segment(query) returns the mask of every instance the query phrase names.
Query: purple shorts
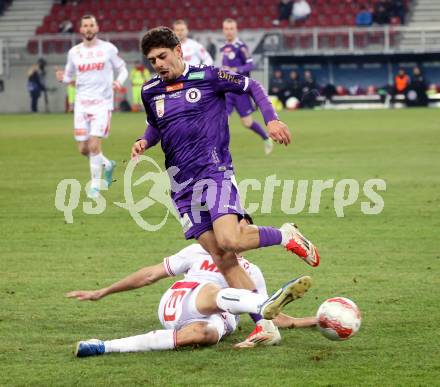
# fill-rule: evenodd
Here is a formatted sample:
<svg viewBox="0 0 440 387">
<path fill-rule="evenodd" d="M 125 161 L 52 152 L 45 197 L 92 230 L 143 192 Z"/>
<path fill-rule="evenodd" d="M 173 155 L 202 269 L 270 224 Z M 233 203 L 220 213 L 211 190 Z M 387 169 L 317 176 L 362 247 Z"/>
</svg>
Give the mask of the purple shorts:
<svg viewBox="0 0 440 387">
<path fill-rule="evenodd" d="M 213 229 L 213 222 L 222 216 L 228 214 L 236 214 L 241 219 L 243 215 L 243 210 L 241 206 L 239 194 L 234 175 L 230 177 L 224 177 L 223 174 L 218 176 L 200 180 L 195 183 L 186 193 L 177 199 L 173 199 L 176 208 L 180 216 L 181 223 L 184 233 L 186 239 L 198 238 L 205 232 Z"/>
<path fill-rule="evenodd" d="M 252 101 L 251 97 L 247 94 L 240 95 L 231 93 L 226 93 L 226 108 L 228 115 L 232 114 L 234 107 L 240 116 L 240 117 L 244 117 L 250 115 L 256 110 Z"/>
</svg>

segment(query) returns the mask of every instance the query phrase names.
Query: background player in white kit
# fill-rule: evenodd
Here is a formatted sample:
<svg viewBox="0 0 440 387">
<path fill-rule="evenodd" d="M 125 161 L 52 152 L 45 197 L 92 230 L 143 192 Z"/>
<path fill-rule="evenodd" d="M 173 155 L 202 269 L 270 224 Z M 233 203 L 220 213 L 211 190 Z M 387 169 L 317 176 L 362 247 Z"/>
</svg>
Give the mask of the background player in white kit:
<svg viewBox="0 0 440 387">
<path fill-rule="evenodd" d="M 83 42 L 73 47 L 69 50 L 67 63 L 64 71 L 57 68 L 56 75 L 58 81 L 68 83 L 76 77 L 76 96 L 74 112 L 74 129 L 75 139 L 78 143 L 80 153 L 89 158 L 91 174 L 91 185 L 87 195 L 92 198 L 96 198 L 99 194 L 102 170 L 104 166 L 104 178 L 107 188 L 111 183 L 115 162 L 107 159 L 102 152 L 102 138 L 108 138 L 112 111 L 114 106 L 113 89 L 119 89 L 128 76 L 128 72 L 124 61 L 119 57 L 117 48 L 109 42 L 103 41 L 97 38 L 99 28 L 94 15 L 84 15 L 80 22 L 80 32 L 83 37 Z M 117 77 L 114 81 L 114 70 L 117 70 Z"/>
<path fill-rule="evenodd" d="M 207 51 L 201 44 L 196 41 L 187 37 L 189 33 L 187 23 L 183 20 L 176 20 L 173 24 L 173 29 L 179 39 L 181 43 L 184 61 L 192 65 L 199 65 L 201 64 L 210 66 L 213 65 L 213 59 Z"/>
<path fill-rule="evenodd" d="M 106 341 L 94 339 L 79 342 L 75 353 L 77 357 L 82 357 L 114 352 L 142 352 L 156 350 L 167 350 L 190 345 L 214 345 L 223 337 L 234 331 L 237 325 L 236 314 L 261 312 L 267 318 L 274 318 L 273 322 L 279 327 L 294 328 L 316 326 L 316 317 L 296 318 L 280 313 L 281 308 L 291 301 L 302 296 L 311 285 L 310 277 L 301 277 L 289 283 L 268 299 L 264 278 L 259 268 L 242 257 L 239 258 L 239 263 L 248 273 L 256 285 L 258 293 L 242 289 L 228 288 L 227 282 L 218 270 L 211 256 L 197 243 L 183 249 L 175 255 L 165 258 L 162 263 L 142 269 L 108 287 L 93 291 L 73 291 L 68 293 L 67 297 L 82 300 L 98 300 L 110 294 L 147 286 L 163 278 L 184 274 L 184 280 L 175 282 L 162 296 L 158 310 L 158 316 L 164 329 L 154 331 L 141 335 Z M 259 344 L 272 345 L 281 341 L 277 328 L 273 327 L 272 333 L 257 332 L 254 336 L 237 345 L 239 347 L 252 347 Z M 273 325 L 270 320 L 259 320 L 262 324 Z"/>
</svg>

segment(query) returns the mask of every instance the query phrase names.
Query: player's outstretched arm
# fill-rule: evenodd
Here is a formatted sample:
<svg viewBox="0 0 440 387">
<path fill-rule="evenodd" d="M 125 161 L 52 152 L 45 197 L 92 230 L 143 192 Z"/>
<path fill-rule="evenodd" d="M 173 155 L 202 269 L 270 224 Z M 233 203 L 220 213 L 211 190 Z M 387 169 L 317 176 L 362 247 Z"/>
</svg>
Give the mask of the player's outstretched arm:
<svg viewBox="0 0 440 387">
<path fill-rule="evenodd" d="M 272 320 L 275 325 L 280 328 L 286 328 L 290 329 L 312 327 L 316 326 L 317 322 L 316 317 L 311 317 L 297 318 L 287 315 L 281 312 L 276 318 Z"/>
<path fill-rule="evenodd" d="M 276 142 L 287 146 L 291 141 L 291 134 L 286 124 L 278 120 L 278 117 L 273 107 L 263 86 L 257 81 L 249 78 L 249 84 L 247 90 L 260 110 L 267 125 L 270 137 Z"/>
<path fill-rule="evenodd" d="M 119 281 L 107 287 L 98 290 L 86 291 L 80 290 L 68 292 L 65 297 L 71 298 L 75 298 L 81 301 L 89 300 L 94 301 L 98 300 L 108 295 L 119 292 L 131 290 L 150 285 L 161 279 L 169 276 L 166 271 L 163 263 L 161 263 L 156 265 L 143 268 Z"/>
<path fill-rule="evenodd" d="M 269 136 L 275 141 L 280 144 L 288 145 L 291 141 L 291 135 L 287 125 L 280 121 L 271 103 L 265 90 L 259 82 L 253 79 L 231 72 L 223 70 L 219 70 L 217 74 L 216 85 L 217 90 L 223 92 L 232 92 L 238 94 L 246 93 L 251 96 L 258 107 L 268 128 Z"/>
</svg>

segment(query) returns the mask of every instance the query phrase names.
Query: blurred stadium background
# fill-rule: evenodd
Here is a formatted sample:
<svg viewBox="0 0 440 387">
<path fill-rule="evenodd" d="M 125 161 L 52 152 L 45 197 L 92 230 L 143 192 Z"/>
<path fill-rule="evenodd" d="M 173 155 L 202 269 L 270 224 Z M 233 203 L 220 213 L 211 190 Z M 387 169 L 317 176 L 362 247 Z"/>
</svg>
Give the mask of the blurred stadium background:
<svg viewBox="0 0 440 387">
<path fill-rule="evenodd" d="M 292 96 L 307 107 L 322 106 L 326 108 L 379 108 L 419 105 L 440 106 L 440 3 L 436 0 L 308 0 L 311 10 L 310 17 L 291 25 L 280 8 L 290 1 L 264 0 L 97 0 L 63 1 L 41 0 L 1 0 L 0 5 L 0 112 L 30 112 L 30 98 L 26 87 L 28 70 L 32 64 L 41 63 L 47 91 L 47 98 L 40 98 L 39 111 L 61 112 L 66 110 L 66 89 L 56 83 L 53 70 L 56 65 L 64 66 L 68 49 L 82 39 L 77 33 L 77 21 L 82 14 L 91 13 L 97 17 L 101 29 L 100 38 L 112 41 L 119 49 L 130 68 L 140 59 L 139 40 L 146 29 L 159 25 L 171 25 L 174 20 L 182 18 L 188 22 L 191 35 L 205 46 L 216 47 L 216 64 L 220 60 L 218 50 L 223 42 L 222 21 L 226 16 L 237 19 L 240 36 L 250 47 L 257 67 L 252 76 L 259 80 L 285 103 Z M 410 76 L 405 90 L 395 90 L 393 83 L 400 67 Z M 366 26 L 357 26 L 357 14 L 363 10 L 372 10 L 374 22 Z M 285 86 L 281 89 L 273 84 L 275 70 Z M 311 89 L 303 81 L 306 70 L 311 72 L 312 80 Z M 421 76 L 413 76 L 414 67 L 420 68 Z M 128 81 L 127 99 L 132 98 Z M 291 101 L 287 105 L 292 108 L 298 107 Z M 118 95 L 117 107 L 124 96 Z M 294 72 L 298 74 L 300 83 L 296 82 Z"/>
</svg>

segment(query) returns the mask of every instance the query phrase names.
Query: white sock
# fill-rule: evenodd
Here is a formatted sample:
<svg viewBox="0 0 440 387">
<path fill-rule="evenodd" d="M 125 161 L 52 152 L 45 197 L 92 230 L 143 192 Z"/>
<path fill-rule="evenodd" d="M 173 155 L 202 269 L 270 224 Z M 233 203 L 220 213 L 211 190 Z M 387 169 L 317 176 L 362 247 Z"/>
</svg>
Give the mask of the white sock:
<svg viewBox="0 0 440 387">
<path fill-rule="evenodd" d="M 282 237 L 281 244 L 283 246 L 284 246 L 288 243 L 291 238 L 292 240 L 292 235 L 287 230 L 279 229 L 281 232 Z"/>
<path fill-rule="evenodd" d="M 111 164 L 110 160 L 105 157 L 102 152 L 98 155 L 101 157 L 101 161 L 104 166 L 105 170 L 106 169 L 110 168 Z"/>
<path fill-rule="evenodd" d="M 128 337 L 114 340 L 104 341 L 105 352 L 143 352 L 159 350 L 169 350 L 175 348 L 175 330 L 155 330 L 157 331 L 152 331 L 146 334 Z"/>
<path fill-rule="evenodd" d="M 233 314 L 250 313 L 259 313 L 261 305 L 265 300 L 266 302 L 266 297 L 252 291 L 243 289 L 226 288 L 219 291 L 216 298 L 216 302 L 218 307 L 223 310 Z"/>
<path fill-rule="evenodd" d="M 92 182 L 91 183 L 91 188 L 101 189 L 100 188 L 100 184 L 102 169 L 102 163 L 101 156 L 102 155 L 99 154 L 95 155 L 91 155 L 89 156 L 89 160 L 91 175 Z"/>
</svg>

